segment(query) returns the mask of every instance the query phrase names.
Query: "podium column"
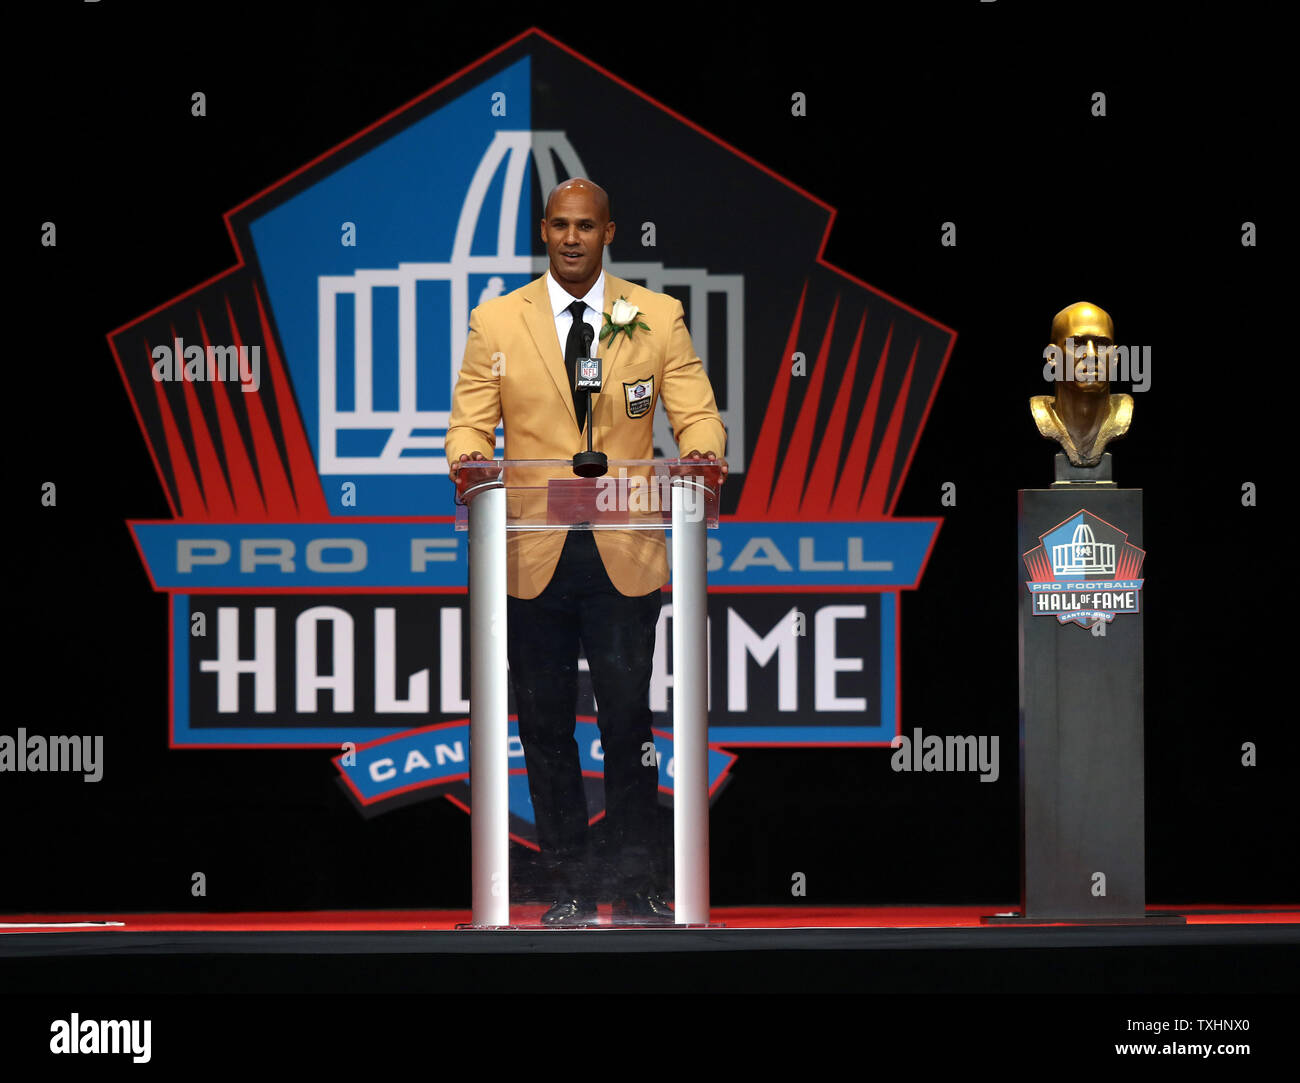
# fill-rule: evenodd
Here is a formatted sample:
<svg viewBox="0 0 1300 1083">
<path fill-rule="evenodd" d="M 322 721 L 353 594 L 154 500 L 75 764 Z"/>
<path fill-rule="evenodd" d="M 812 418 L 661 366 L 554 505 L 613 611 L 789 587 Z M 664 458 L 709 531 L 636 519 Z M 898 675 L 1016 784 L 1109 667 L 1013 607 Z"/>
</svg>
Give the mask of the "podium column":
<svg viewBox="0 0 1300 1083">
<path fill-rule="evenodd" d="M 503 926 L 509 924 L 508 684 L 507 657 L 506 489 L 499 485 L 478 493 L 469 504 L 469 588 L 471 669 L 470 704 L 471 838 L 472 923 L 477 926 Z"/>
<path fill-rule="evenodd" d="M 707 675 L 708 671 L 706 527 L 705 496 L 697 481 L 687 478 L 675 478 L 672 485 L 673 685 L 674 912 L 676 924 L 706 924 L 709 920 L 709 839 Z"/>
<path fill-rule="evenodd" d="M 1024 919 L 1109 920 L 1145 918 L 1144 728 L 1143 723 L 1143 620 L 1139 574 L 1142 533 L 1142 490 L 1117 488 L 1111 479 L 1110 454 L 1095 468 L 1078 468 L 1056 455 L 1057 480 L 1049 490 L 1019 491 L 1019 545 L 1022 580 L 1030 562 L 1061 583 L 1044 584 L 1060 591 L 1037 599 L 1022 581 L 1020 610 L 1021 883 L 1021 906 Z M 1105 597 L 1127 607 L 1109 619 L 1085 615 Z M 1064 573 L 1059 563 L 1082 561 L 1088 573 Z M 1064 612 L 1044 614 L 1049 600 Z M 1079 621 L 1068 619 L 1070 605 L 1081 613 Z M 1124 552 L 1130 553 L 1129 571 L 1124 571 Z"/>
</svg>

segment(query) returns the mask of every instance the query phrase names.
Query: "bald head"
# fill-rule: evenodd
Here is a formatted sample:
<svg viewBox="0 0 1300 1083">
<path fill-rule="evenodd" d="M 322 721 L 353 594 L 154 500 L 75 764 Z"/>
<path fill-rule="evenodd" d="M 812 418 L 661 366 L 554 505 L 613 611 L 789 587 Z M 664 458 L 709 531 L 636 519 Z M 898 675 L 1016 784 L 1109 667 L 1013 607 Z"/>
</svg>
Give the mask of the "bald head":
<svg viewBox="0 0 1300 1083">
<path fill-rule="evenodd" d="M 1068 306 L 1057 313 L 1052 322 L 1052 340 L 1064 365 L 1065 381 L 1059 389 L 1058 397 L 1067 400 L 1080 395 L 1104 399 L 1108 394 L 1114 332 L 1112 319 L 1108 313 L 1094 304 L 1081 301 Z"/>
<path fill-rule="evenodd" d="M 613 241 L 616 226 L 610 219 L 608 196 L 602 188 L 586 178 L 572 178 L 557 185 L 548 195 L 546 212 L 540 224 L 541 240 L 547 247 L 551 277 L 573 296 L 580 299 L 585 297 L 602 273 L 604 247 Z"/>
<path fill-rule="evenodd" d="M 556 185 L 548 195 L 544 215 L 546 219 L 550 217 L 552 205 L 557 195 L 570 190 L 590 195 L 594 200 L 604 220 L 608 221 L 610 217 L 610 205 L 608 196 L 604 189 L 587 178 L 571 178 Z"/>
<path fill-rule="evenodd" d="M 1052 322 L 1051 340 L 1059 346 L 1064 346 L 1067 337 L 1078 339 L 1089 337 L 1112 339 L 1114 334 L 1113 323 L 1108 313 L 1089 302 L 1076 302 L 1057 313 Z"/>
</svg>

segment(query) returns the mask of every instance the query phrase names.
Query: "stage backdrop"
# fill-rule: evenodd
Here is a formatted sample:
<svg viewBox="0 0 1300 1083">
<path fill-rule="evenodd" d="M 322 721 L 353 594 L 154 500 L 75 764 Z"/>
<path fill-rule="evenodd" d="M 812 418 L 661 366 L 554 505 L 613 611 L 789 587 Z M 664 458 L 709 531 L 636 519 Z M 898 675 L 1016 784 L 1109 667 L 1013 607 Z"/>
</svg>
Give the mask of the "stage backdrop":
<svg viewBox="0 0 1300 1083">
<path fill-rule="evenodd" d="M 1251 424 L 1235 412 L 1191 470 L 1180 455 L 1216 406 L 1206 386 L 1228 380 L 1175 303 L 1196 288 L 1233 329 L 1233 353 L 1254 351 L 1262 282 L 1241 223 L 1259 213 L 1231 191 L 1172 226 L 1111 178 L 1094 188 L 1058 164 L 1055 185 L 1034 181 L 1032 132 L 1049 119 L 1118 153 L 1139 143 L 1153 88 L 1134 76 L 1119 116 L 1099 118 L 1084 88 L 1041 101 L 1003 81 L 1024 115 L 1003 109 L 987 142 L 971 133 L 961 63 L 929 70 L 907 101 L 908 56 L 878 49 L 862 84 L 844 70 L 781 71 L 752 27 L 748 54 L 728 57 L 692 91 L 650 64 L 536 29 L 427 50 L 397 42 L 398 66 L 358 60 L 364 90 L 298 102 L 285 75 L 257 91 L 230 78 L 196 97 L 183 79 L 117 90 L 135 125 L 121 150 L 105 153 L 98 195 L 64 182 L 44 214 L 60 228 L 34 275 L 36 310 L 71 327 L 80 358 L 62 422 L 35 429 L 41 508 L 30 520 L 37 573 L 17 584 L 27 603 L 20 683 L 28 706 L 5 731 L 27 770 L 2 776 L 40 838 L 93 828 L 103 841 L 70 865 L 43 844 L 21 855 L 0 901 L 7 910 L 101 907 L 188 909 L 468 904 L 468 639 L 466 534 L 454 531 L 443 443 L 471 307 L 527 283 L 547 266 L 536 223 L 557 180 L 588 175 L 610 192 L 618 234 L 604 255 L 608 271 L 679 298 L 730 434 L 722 526 L 709 539 L 714 900 L 723 901 L 1014 900 L 1018 890 L 1016 606 L 1027 575 L 1015 550 L 1015 489 L 1050 483 L 1052 451 L 1028 417 L 1052 313 L 1074 300 L 1091 299 L 1114 314 L 1120 340 L 1146 359 L 1131 433 L 1113 447 L 1119 484 L 1147 490 L 1143 604 L 1146 615 L 1149 898 L 1271 902 L 1278 887 L 1267 843 L 1251 841 L 1279 808 L 1283 762 L 1243 746 L 1276 747 L 1277 727 L 1255 707 L 1263 603 L 1229 574 L 1270 538 L 1265 458 Z M 652 688 L 666 825 L 672 792 L 671 595 L 665 592 Z M 598 733 L 584 670 L 577 727 L 593 821 L 604 813 Z M 537 843 L 523 772 L 511 776 L 513 859 L 526 870 Z M 1219 857 L 1211 890 L 1188 870 L 1202 840 L 1244 836 L 1244 850 Z M 160 201 L 142 241 L 106 224 L 110 191 L 138 213 Z M 169 181 L 133 169 L 151 142 L 162 159 L 190 163 Z M 660 407 L 655 453 L 677 451 Z M 293 69 L 317 88 L 330 82 L 301 56 Z M 723 107 L 727 71 L 745 100 Z"/>
</svg>

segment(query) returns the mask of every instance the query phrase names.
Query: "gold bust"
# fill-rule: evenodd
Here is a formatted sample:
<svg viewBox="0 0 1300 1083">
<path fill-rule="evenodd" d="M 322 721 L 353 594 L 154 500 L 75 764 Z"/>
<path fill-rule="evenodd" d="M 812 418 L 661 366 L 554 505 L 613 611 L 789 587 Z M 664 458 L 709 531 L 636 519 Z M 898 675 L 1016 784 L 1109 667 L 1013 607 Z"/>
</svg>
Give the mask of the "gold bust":
<svg viewBox="0 0 1300 1083">
<path fill-rule="evenodd" d="M 1134 409 L 1131 394 L 1110 394 L 1109 378 L 1114 335 L 1112 319 L 1105 311 L 1087 302 L 1077 302 L 1060 311 L 1053 319 L 1051 331 L 1052 344 L 1043 352 L 1046 359 L 1044 376 L 1057 382 L 1057 394 L 1031 397 L 1030 408 L 1041 435 L 1059 443 L 1073 465 L 1087 467 L 1098 465 L 1107 443 L 1127 433 Z"/>
</svg>

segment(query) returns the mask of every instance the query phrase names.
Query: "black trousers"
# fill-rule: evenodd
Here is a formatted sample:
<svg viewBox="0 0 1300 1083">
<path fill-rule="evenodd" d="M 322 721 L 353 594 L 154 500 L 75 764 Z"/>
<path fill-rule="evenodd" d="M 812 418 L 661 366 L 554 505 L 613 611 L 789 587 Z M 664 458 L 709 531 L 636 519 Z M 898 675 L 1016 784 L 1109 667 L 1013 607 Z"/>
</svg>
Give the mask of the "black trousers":
<svg viewBox="0 0 1300 1083">
<path fill-rule="evenodd" d="M 658 824 L 658 770 L 643 746 L 653 740 L 648 695 L 661 595 L 658 590 L 637 598 L 621 594 L 607 576 L 591 530 L 570 530 L 552 579 L 536 599 L 507 598 L 507 650 L 530 791 L 542 854 L 557 869 L 557 895 L 594 894 L 588 842 L 588 811 L 575 732 L 579 641 L 587 657 L 595 698 L 604 759 L 607 853 L 620 891 L 663 890 L 666 867 Z"/>
</svg>

